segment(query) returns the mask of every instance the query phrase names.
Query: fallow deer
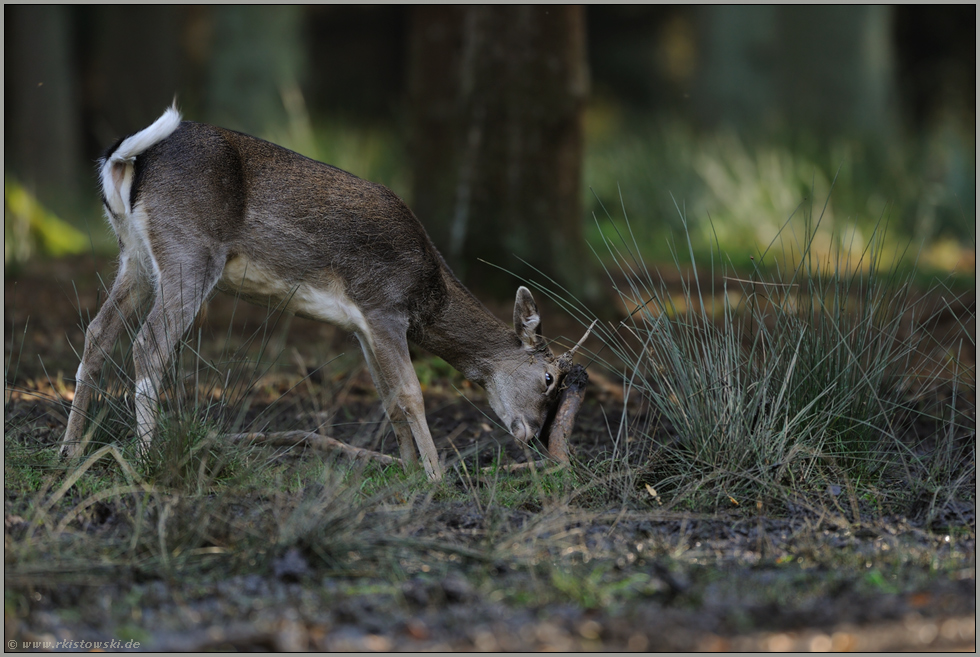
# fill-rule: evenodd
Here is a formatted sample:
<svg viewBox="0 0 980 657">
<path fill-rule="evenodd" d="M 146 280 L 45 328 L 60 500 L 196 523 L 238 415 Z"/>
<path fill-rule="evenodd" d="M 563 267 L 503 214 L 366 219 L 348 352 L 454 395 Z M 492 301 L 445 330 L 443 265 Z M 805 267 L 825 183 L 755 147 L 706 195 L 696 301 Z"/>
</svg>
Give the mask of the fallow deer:
<svg viewBox="0 0 980 657">
<path fill-rule="evenodd" d="M 416 444 L 429 479 L 441 479 L 442 467 L 426 421 L 420 384 L 409 357 L 409 340 L 446 360 L 467 378 L 485 388 L 491 406 L 517 441 L 527 443 L 541 430 L 577 346 L 557 359 L 541 335 L 539 311 L 527 287 L 517 288 L 512 330 L 490 313 L 455 277 L 410 209 L 389 189 L 252 136 L 182 119 L 175 106 L 170 108 L 152 125 L 115 143 L 100 160 L 99 169 L 105 214 L 119 241 L 119 269 L 106 301 L 88 327 L 71 410 L 61 450 L 71 458 L 79 455 L 86 416 L 103 362 L 125 326 L 137 318 L 141 297 L 154 300 L 134 340 L 136 433 L 145 450 L 155 431 L 159 391 L 165 370 L 181 337 L 190 327 L 203 301 L 216 289 L 262 304 L 280 304 L 297 315 L 334 324 L 356 335 L 393 428 L 404 464 L 417 463 Z"/>
</svg>

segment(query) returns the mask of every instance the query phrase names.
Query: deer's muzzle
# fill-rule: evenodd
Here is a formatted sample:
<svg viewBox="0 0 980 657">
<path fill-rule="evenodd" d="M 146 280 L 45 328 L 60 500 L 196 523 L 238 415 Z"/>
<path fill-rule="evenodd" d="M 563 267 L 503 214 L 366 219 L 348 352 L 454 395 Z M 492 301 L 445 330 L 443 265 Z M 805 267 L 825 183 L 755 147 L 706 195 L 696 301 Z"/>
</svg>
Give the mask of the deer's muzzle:
<svg viewBox="0 0 980 657">
<path fill-rule="evenodd" d="M 534 427 L 524 418 L 516 418 L 511 424 L 509 428 L 510 432 L 518 442 L 526 446 L 533 439 L 540 429 L 540 427 Z"/>
</svg>

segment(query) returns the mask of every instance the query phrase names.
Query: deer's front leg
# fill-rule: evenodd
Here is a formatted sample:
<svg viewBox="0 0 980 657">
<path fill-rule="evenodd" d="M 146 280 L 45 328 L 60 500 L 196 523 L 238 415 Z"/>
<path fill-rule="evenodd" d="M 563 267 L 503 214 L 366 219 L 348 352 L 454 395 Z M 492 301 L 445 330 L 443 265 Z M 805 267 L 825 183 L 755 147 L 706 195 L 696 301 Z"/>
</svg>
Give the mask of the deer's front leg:
<svg viewBox="0 0 980 657">
<path fill-rule="evenodd" d="M 62 454 L 70 458 L 78 457 L 83 447 L 81 441 L 89 405 L 97 386 L 97 379 L 107 356 L 126 325 L 136 317 L 142 296 L 149 293 L 150 289 L 135 263 L 123 253 L 117 274 L 107 299 L 86 330 L 83 354 L 76 376 L 75 390 L 66 430 L 60 450 Z"/>
<path fill-rule="evenodd" d="M 441 479 L 443 474 L 436 449 L 427 424 L 421 387 L 411 362 L 405 329 L 401 326 L 378 322 L 369 324 L 369 333 L 365 335 L 358 334 L 372 376 L 396 435 L 401 456 L 406 465 L 416 462 L 416 444 L 421 457 L 423 466 L 430 480 L 436 481 Z"/>
</svg>

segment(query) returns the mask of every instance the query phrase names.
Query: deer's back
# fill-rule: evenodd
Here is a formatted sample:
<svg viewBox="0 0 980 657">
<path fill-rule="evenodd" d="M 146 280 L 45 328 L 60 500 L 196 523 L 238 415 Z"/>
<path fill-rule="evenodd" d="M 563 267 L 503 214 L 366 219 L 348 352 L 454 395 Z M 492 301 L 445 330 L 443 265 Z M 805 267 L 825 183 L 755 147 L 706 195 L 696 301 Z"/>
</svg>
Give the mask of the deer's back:
<svg viewBox="0 0 980 657">
<path fill-rule="evenodd" d="M 442 260 L 419 221 L 404 203 L 387 188 L 257 138 L 204 124 L 183 121 L 175 132 L 136 158 L 131 206 L 145 209 L 151 235 L 178 235 L 187 244 L 203 244 L 213 256 L 228 260 L 220 287 L 260 302 L 297 294 L 296 289 L 352 302 L 361 313 L 382 309 L 403 309 L 415 323 L 435 311 L 446 295 Z M 341 317 L 315 317 L 342 324 Z M 293 307 L 299 314 L 312 315 L 302 308 Z"/>
</svg>

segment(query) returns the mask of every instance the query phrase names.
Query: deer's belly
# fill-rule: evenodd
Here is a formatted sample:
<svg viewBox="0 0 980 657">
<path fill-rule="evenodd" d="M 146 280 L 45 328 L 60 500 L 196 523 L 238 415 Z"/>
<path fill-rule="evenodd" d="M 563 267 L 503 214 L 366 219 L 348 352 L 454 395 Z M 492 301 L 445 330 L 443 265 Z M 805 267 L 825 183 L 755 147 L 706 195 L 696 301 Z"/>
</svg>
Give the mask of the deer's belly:
<svg viewBox="0 0 980 657">
<path fill-rule="evenodd" d="M 284 279 L 244 256 L 236 256 L 228 261 L 217 286 L 221 290 L 260 305 L 267 305 L 273 308 L 282 308 L 300 316 L 325 322 L 365 335 L 369 333 L 363 313 L 346 294 L 340 280 L 321 277 L 315 281 L 303 280 L 297 281 Z"/>
</svg>

